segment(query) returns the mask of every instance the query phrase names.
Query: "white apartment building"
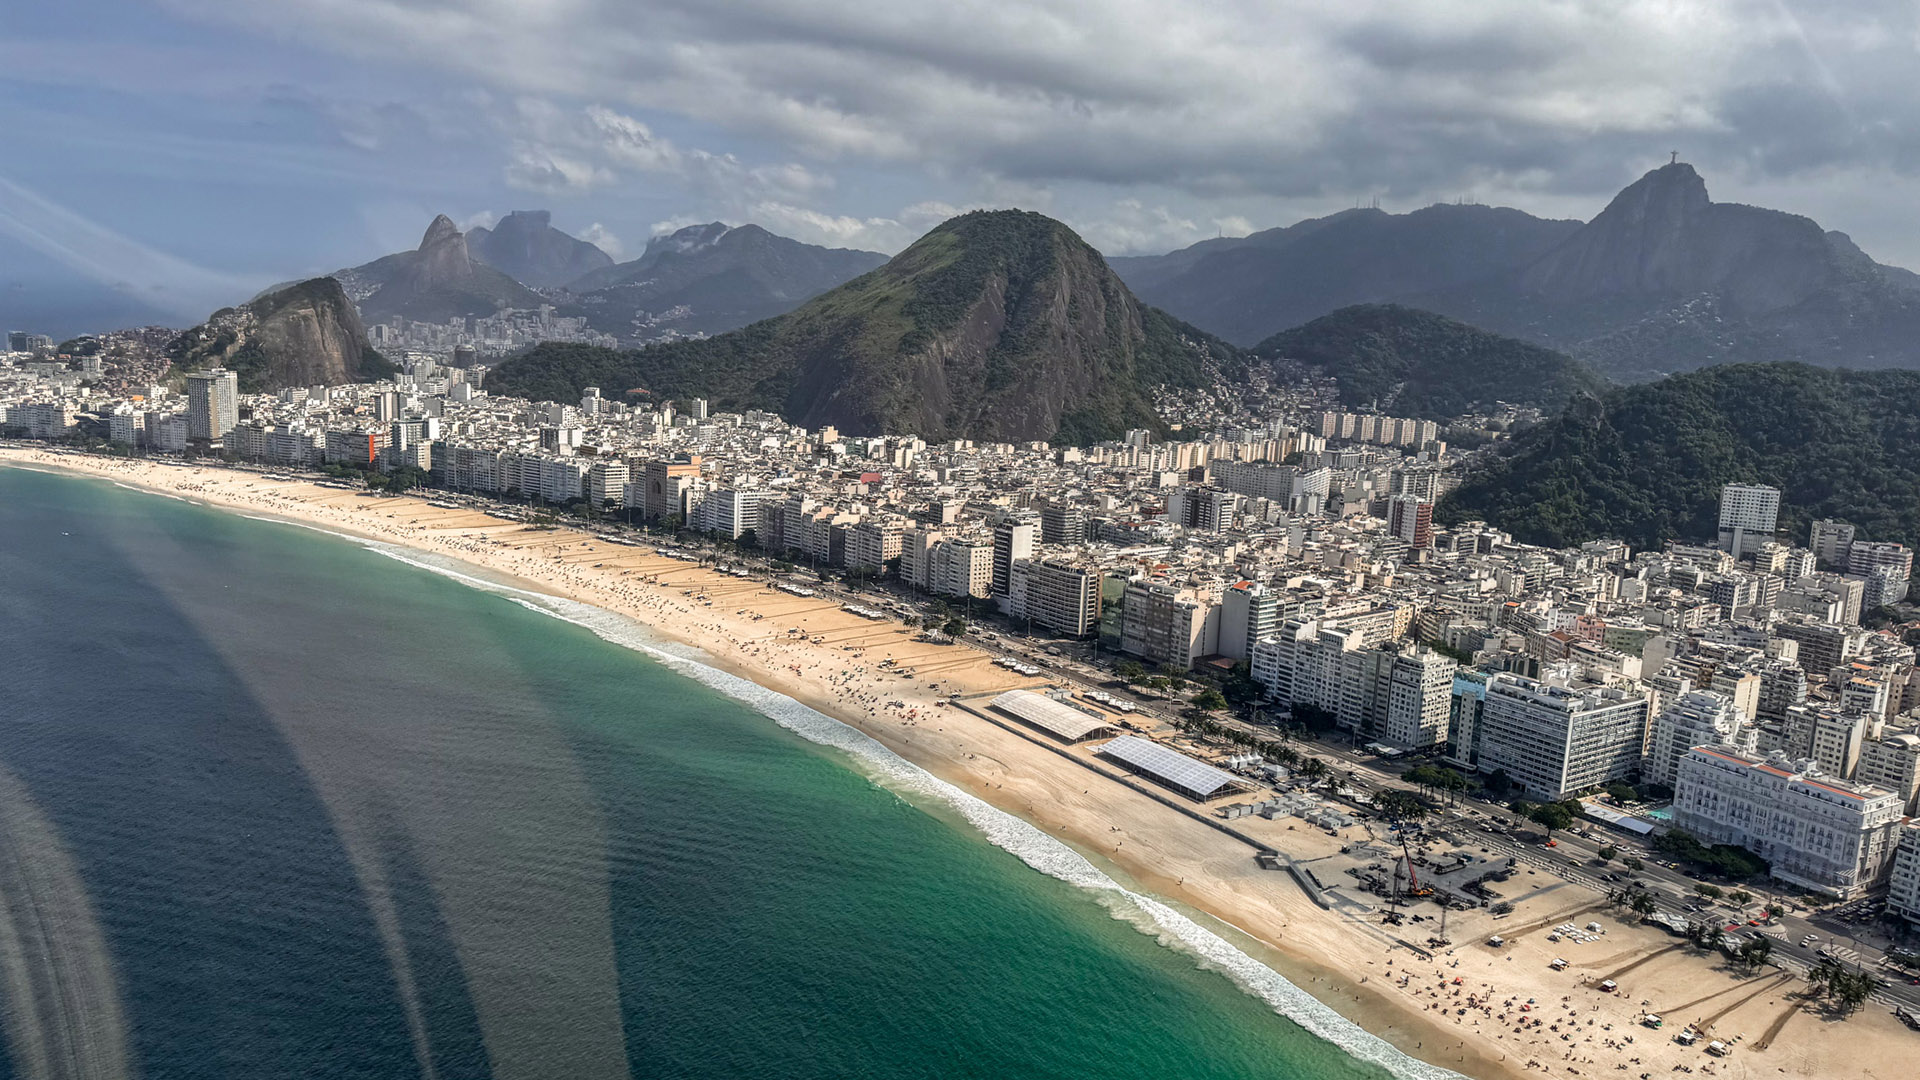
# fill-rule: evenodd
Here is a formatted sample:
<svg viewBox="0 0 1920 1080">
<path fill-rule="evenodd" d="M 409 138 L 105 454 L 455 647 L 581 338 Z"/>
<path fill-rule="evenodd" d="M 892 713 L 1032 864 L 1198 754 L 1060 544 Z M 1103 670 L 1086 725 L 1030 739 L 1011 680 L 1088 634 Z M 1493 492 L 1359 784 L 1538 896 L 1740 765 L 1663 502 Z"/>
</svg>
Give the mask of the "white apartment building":
<svg viewBox="0 0 1920 1080">
<path fill-rule="evenodd" d="M 988 540 L 941 540 L 936 544 L 931 555 L 931 591 L 942 595 L 985 599 L 990 597 L 994 570 L 995 546 Z"/>
<path fill-rule="evenodd" d="M 1425 647 L 1405 651 L 1367 646 L 1363 631 L 1330 621 L 1296 617 L 1285 621 L 1278 633 L 1255 644 L 1250 659 L 1251 674 L 1273 700 L 1328 711 L 1343 729 L 1399 747 L 1420 748 L 1448 741 L 1455 663 Z"/>
<path fill-rule="evenodd" d="M 1220 606 L 1191 591 L 1160 583 L 1136 581 L 1129 584 L 1123 596 L 1122 650 L 1156 664 L 1168 665 L 1184 672 L 1199 658 L 1217 651 Z"/>
<path fill-rule="evenodd" d="M 1794 764 L 1780 754 L 1766 760 L 1728 747 L 1695 747 L 1680 763 L 1673 806 L 1674 824 L 1707 842 L 1742 846 L 1769 861 L 1773 878 L 1850 899 L 1883 882 L 1891 869 L 1904 813 L 1899 796 L 1884 789 L 1827 778 L 1810 760 Z"/>
<path fill-rule="evenodd" d="M 1249 659 L 1254 644 L 1275 635 L 1279 631 L 1281 606 L 1279 590 L 1255 582 L 1242 580 L 1229 587 L 1223 594 L 1219 650 L 1220 654 L 1236 661 Z"/>
<path fill-rule="evenodd" d="M 618 458 L 608 458 L 594 461 L 587 472 L 587 496 L 591 505 L 597 509 L 618 509 L 624 505 L 626 487 L 631 481 L 630 470 L 625 461 Z"/>
<path fill-rule="evenodd" d="M 1810 531 L 1809 548 L 1818 562 L 1827 566 L 1842 568 L 1848 566 L 1850 549 L 1854 541 L 1857 529 L 1852 524 L 1834 519 L 1821 519 L 1813 522 Z"/>
<path fill-rule="evenodd" d="M 1920 799 L 1920 733 L 1903 731 L 1883 733 L 1879 738 L 1868 741 L 1862 745 L 1854 778 L 1856 782 L 1889 789 L 1900 797 L 1905 811 L 1913 814 Z"/>
<path fill-rule="evenodd" d="M 864 520 L 852 526 L 848 531 L 845 560 L 848 569 L 877 575 L 885 569 L 886 563 L 901 554 L 905 525 L 899 519 L 883 518 Z"/>
<path fill-rule="evenodd" d="M 1678 695 L 1652 719 L 1641 771 L 1643 780 L 1670 787 L 1674 784 L 1680 759 L 1695 745 L 1738 745 L 1744 717 L 1734 701 L 1726 695 L 1707 690 L 1689 690 Z"/>
<path fill-rule="evenodd" d="M 991 588 L 994 595 L 1003 597 L 1010 590 L 1011 568 L 1014 560 L 1032 558 L 1039 540 L 1040 526 L 1039 516 L 1029 511 L 1021 511 L 1009 515 L 995 525 L 993 537 L 992 576 Z"/>
<path fill-rule="evenodd" d="M 1889 877 L 1888 910 L 1920 926 L 1920 820 L 1911 820 L 1901 830 L 1893 864 Z"/>
<path fill-rule="evenodd" d="M 188 448 L 189 426 L 185 415 L 155 412 L 150 412 L 145 415 L 146 440 L 149 447 L 164 453 L 182 453 Z"/>
<path fill-rule="evenodd" d="M 1779 489 L 1765 485 L 1727 484 L 1722 489 L 1719 506 L 1719 547 L 1737 559 L 1758 550 L 1762 544 L 1772 541 L 1777 525 L 1781 496 Z"/>
<path fill-rule="evenodd" d="M 781 497 L 770 490 L 722 488 L 706 494 L 694 508 L 690 518 L 690 526 L 695 530 L 738 540 L 750 530 L 755 531 L 757 537 L 764 538 L 766 534 L 764 523 L 767 509 Z"/>
<path fill-rule="evenodd" d="M 1012 564 L 1009 598 L 1011 618 L 1030 620 L 1033 625 L 1073 637 L 1086 637 L 1097 631 L 1100 612 L 1100 572 L 1096 569 L 1059 560 L 1020 559 Z"/>
<path fill-rule="evenodd" d="M 1536 680 L 1504 672 L 1490 677 L 1479 715 L 1479 767 L 1484 771 L 1503 770 L 1535 799 L 1561 800 L 1576 792 L 1626 778 L 1640 767 L 1648 717 L 1648 701 L 1643 692 L 1575 683 L 1572 671 L 1557 669 Z"/>
<path fill-rule="evenodd" d="M 10 426 L 24 429 L 28 437 L 53 439 L 63 437 L 72 433 L 75 423 L 75 411 L 69 403 L 57 402 L 28 402 L 12 405 L 5 410 L 6 422 Z"/>
</svg>

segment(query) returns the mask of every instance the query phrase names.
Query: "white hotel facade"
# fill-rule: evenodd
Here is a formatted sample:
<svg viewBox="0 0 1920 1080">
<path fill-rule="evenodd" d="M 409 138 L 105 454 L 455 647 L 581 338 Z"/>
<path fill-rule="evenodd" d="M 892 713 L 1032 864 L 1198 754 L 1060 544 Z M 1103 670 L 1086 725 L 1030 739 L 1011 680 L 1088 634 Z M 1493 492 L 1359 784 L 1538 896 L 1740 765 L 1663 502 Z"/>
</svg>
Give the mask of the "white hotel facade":
<svg viewBox="0 0 1920 1080">
<path fill-rule="evenodd" d="M 1903 802 L 1893 791 L 1827 778 L 1809 761 L 1793 765 L 1780 755 L 1766 760 L 1726 746 L 1694 746 L 1680 761 L 1672 810 L 1675 824 L 1709 844 L 1725 843 L 1744 847 L 1770 862 L 1773 878 L 1847 899 L 1855 897 L 1888 879 L 1905 815 Z"/>
</svg>

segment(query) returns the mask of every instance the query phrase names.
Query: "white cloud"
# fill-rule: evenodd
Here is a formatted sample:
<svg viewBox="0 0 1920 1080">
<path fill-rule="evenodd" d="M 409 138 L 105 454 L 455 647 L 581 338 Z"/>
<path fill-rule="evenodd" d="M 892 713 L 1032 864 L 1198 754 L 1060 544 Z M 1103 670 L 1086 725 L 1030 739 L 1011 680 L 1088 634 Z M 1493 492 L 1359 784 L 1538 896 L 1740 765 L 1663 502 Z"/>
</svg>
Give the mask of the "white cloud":
<svg viewBox="0 0 1920 1080">
<path fill-rule="evenodd" d="M 579 233 L 579 238 L 595 245 L 608 255 L 616 260 L 623 259 L 626 245 L 615 234 L 598 221 L 592 223 Z"/>
<path fill-rule="evenodd" d="M 1920 176 L 1920 101 L 1910 91 L 1920 11 L 1910 0 L 1464 0 L 1223 0 L 1179 6 L 1156 0 L 910 0 L 817 0 L 801 5 L 775 0 L 280 0 L 167 0 L 179 9 L 382 60 L 433 65 L 490 90 L 495 98 L 598 103 L 551 109 L 552 130 L 526 134 L 509 170 L 516 183 L 547 191 L 578 190 L 630 172 L 681 177 L 689 186 L 721 189 L 714 206 L 839 204 L 827 217 L 865 222 L 875 206 L 852 212 L 846 195 L 859 168 L 919 171 L 959 191 L 991 184 L 1168 191 L 1166 221 L 1117 214 L 1099 225 L 1123 243 L 1156 243 L 1190 219 L 1199 235 L 1225 230 L 1240 207 L 1380 194 L 1408 206 L 1468 193 L 1522 196 L 1591 213 L 1601 199 L 1677 147 L 1735 197 L 1744 185 L 1789 184 L 1808 198 L 1899 183 L 1910 194 Z M 638 116 L 676 117 L 808 165 L 759 165 L 672 144 Z M 840 185 L 811 162 L 828 162 Z"/>
<path fill-rule="evenodd" d="M 611 170 L 537 144 L 522 143 L 515 146 L 504 172 L 506 183 L 515 189 L 551 195 L 559 195 L 583 192 L 612 183 L 615 177 Z"/>
</svg>

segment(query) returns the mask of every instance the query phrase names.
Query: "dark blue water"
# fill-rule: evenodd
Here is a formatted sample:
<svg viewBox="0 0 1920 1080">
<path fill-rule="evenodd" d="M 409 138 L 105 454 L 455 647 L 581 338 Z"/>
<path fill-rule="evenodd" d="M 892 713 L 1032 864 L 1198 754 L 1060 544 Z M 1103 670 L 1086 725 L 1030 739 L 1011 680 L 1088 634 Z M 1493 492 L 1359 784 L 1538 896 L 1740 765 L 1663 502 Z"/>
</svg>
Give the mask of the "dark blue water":
<svg viewBox="0 0 1920 1080">
<path fill-rule="evenodd" d="M 324 1077 L 1364 1077 L 1381 1075 L 1111 914 L 1085 891 L 1032 870 L 939 807 L 901 798 L 839 753 L 800 739 L 747 706 L 588 631 L 342 540 L 85 481 L 0 468 L 0 993 L 5 1003 L 6 1075 L 211 1078 Z"/>
</svg>

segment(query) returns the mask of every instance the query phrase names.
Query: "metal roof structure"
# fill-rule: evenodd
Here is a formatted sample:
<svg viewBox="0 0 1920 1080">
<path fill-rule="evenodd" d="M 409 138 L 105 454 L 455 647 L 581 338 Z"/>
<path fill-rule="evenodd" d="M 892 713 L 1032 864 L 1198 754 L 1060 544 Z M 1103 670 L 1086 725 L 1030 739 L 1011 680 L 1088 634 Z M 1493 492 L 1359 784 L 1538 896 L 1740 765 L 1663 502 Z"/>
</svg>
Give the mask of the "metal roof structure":
<svg viewBox="0 0 1920 1080">
<path fill-rule="evenodd" d="M 1099 748 L 1097 753 L 1113 760 L 1128 770 L 1202 802 L 1228 791 L 1237 791 L 1247 785 L 1232 774 L 1140 737 L 1125 735 Z"/>
<path fill-rule="evenodd" d="M 1077 709 L 1041 694 L 1024 690 L 1011 690 L 997 696 L 989 703 L 996 708 L 1065 742 L 1074 743 L 1117 734 L 1114 727 Z"/>
</svg>

